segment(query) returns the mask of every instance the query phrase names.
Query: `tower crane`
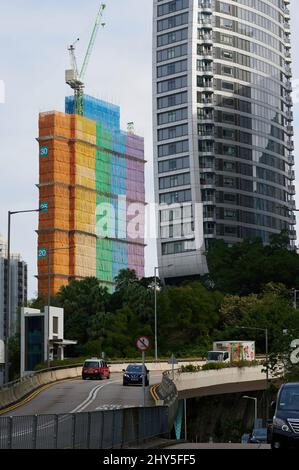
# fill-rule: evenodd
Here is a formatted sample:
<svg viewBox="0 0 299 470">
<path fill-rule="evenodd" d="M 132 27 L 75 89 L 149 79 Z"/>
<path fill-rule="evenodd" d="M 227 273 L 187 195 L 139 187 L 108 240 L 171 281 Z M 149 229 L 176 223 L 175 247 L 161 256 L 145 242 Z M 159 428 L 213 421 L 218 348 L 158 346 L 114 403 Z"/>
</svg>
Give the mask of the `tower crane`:
<svg viewBox="0 0 299 470">
<path fill-rule="evenodd" d="M 100 26 L 105 27 L 105 23 L 102 22 L 103 15 L 106 5 L 101 3 L 99 9 L 91 37 L 89 43 L 83 64 L 80 73 L 79 71 L 75 52 L 76 48 L 76 44 L 79 42 L 79 38 L 71 45 L 67 48 L 70 54 L 71 64 L 71 69 L 66 70 L 65 76 L 66 82 L 74 91 L 74 113 L 83 116 L 84 110 L 83 98 L 85 85 L 84 81 L 87 69 L 94 46 L 95 42 Z"/>
</svg>

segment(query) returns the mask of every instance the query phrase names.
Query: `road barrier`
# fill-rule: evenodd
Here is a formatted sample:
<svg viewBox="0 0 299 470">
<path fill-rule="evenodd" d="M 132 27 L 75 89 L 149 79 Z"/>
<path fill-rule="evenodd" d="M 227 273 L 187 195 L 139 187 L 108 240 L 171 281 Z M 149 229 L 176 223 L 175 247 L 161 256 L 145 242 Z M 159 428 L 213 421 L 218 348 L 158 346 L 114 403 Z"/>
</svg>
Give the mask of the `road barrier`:
<svg viewBox="0 0 299 470">
<path fill-rule="evenodd" d="M 166 435 L 168 431 L 169 411 L 168 407 L 149 407 L 145 408 L 139 407 L 95 412 L 58 415 L 44 415 L 0 418 L 0 449 L 110 449 L 125 448 L 141 445 L 148 440 Z"/>
<path fill-rule="evenodd" d="M 59 368 L 60 367 L 47 370 L 43 370 L 30 375 L 19 380 L 8 384 L 0 389 L 0 411 L 8 407 L 17 403 L 35 391 L 46 385 L 63 380 L 76 378 L 81 375 L 82 365 L 78 366 L 74 366 Z"/>
</svg>

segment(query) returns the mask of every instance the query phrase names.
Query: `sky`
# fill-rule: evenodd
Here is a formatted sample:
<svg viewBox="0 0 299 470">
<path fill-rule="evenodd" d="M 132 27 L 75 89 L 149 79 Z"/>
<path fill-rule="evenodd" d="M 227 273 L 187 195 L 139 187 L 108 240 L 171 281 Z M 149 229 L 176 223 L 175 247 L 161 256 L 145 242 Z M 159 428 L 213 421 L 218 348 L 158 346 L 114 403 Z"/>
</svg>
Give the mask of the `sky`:
<svg viewBox="0 0 299 470">
<path fill-rule="evenodd" d="M 98 0 L 1 0 L 0 7 L 0 234 L 7 235 L 7 210 L 23 210 L 38 208 L 38 145 L 35 139 L 38 135 L 38 113 L 51 110 L 64 111 L 64 97 L 70 94 L 70 88 L 65 84 L 64 72 L 69 66 L 69 57 L 67 47 L 79 37 L 80 41 L 77 47 L 78 63 L 82 63 L 100 1 Z M 125 130 L 128 122 L 134 121 L 136 133 L 145 137 L 146 167 L 146 198 L 149 203 L 154 201 L 152 131 L 152 0 L 106 0 L 105 22 L 107 27 L 99 33 L 86 77 L 86 93 L 117 104 L 121 107 L 121 123 Z M 21 253 L 28 265 L 29 297 L 34 297 L 37 289 L 36 275 L 37 229 L 37 215 L 14 215 L 12 229 L 12 251 Z M 295 20 L 299 17 L 299 0 L 291 0 L 292 25 L 294 98 L 295 132 L 295 161 L 299 129 L 299 31 Z M 146 259 L 146 275 L 151 276 L 157 263 L 154 240 L 147 240 Z M 1 82 L 5 82 L 5 102 L 1 104 Z M 297 206 L 299 207 L 299 183 L 297 183 Z"/>
</svg>

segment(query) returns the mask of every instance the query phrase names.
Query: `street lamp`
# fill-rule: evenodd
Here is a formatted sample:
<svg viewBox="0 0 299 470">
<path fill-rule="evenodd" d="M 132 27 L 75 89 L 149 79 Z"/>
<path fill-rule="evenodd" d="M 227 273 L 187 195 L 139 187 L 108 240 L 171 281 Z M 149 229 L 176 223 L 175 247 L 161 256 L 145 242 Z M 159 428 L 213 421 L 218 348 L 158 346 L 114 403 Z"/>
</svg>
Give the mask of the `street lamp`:
<svg viewBox="0 0 299 470">
<path fill-rule="evenodd" d="M 263 331 L 265 334 L 265 340 L 266 356 L 266 360 L 267 364 L 266 369 L 266 380 L 267 390 L 269 386 L 269 378 L 268 359 L 269 355 L 268 338 L 268 328 L 249 327 L 245 327 L 243 326 L 238 328 L 245 330 L 246 329 L 250 330 Z M 266 410 L 267 418 L 268 418 L 269 411 L 267 405 L 267 412 Z M 266 401 L 267 403 L 267 398 Z"/>
<path fill-rule="evenodd" d="M 8 211 L 8 229 L 7 244 L 8 242 L 7 251 L 7 297 L 6 318 L 5 347 L 5 383 L 9 383 L 9 367 L 10 369 L 9 360 L 9 341 L 11 334 L 11 301 L 10 297 L 11 285 L 11 219 L 12 215 L 28 213 L 36 213 L 41 211 L 41 209 L 36 209 L 32 210 L 12 211 Z"/>
<path fill-rule="evenodd" d="M 248 396 L 244 396 L 241 398 L 245 399 L 254 400 L 255 404 L 255 415 L 254 413 L 255 418 L 254 422 L 254 426 L 256 426 L 257 420 L 258 419 L 257 414 L 257 398 Z"/>
<path fill-rule="evenodd" d="M 154 268 L 154 273 L 155 282 L 154 287 L 155 285 L 155 359 L 157 363 L 158 357 L 158 334 L 157 315 L 157 271 L 158 271 L 160 267 L 158 266 Z M 172 267 L 173 265 L 174 264 L 170 264 L 162 267 Z"/>
</svg>

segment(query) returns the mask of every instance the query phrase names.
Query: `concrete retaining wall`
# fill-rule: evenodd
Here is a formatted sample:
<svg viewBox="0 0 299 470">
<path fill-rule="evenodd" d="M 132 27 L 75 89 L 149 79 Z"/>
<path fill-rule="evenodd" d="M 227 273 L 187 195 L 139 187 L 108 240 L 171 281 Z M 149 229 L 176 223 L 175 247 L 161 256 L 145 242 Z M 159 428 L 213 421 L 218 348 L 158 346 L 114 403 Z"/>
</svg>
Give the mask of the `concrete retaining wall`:
<svg viewBox="0 0 299 470">
<path fill-rule="evenodd" d="M 243 368 L 233 367 L 225 369 L 202 371 L 195 373 L 182 373 L 176 372 L 174 381 L 178 391 L 179 398 L 188 398 L 213 395 L 225 393 L 232 393 L 240 391 L 261 390 L 266 388 L 266 375 L 263 371 L 263 366 L 259 366 L 255 367 L 245 367 Z"/>
<path fill-rule="evenodd" d="M 75 378 L 81 375 L 81 371 L 82 367 L 71 367 L 71 368 L 52 370 L 46 371 L 42 371 L 35 374 L 27 377 L 16 383 L 10 386 L 1 388 L 0 391 L 0 410 L 14 404 L 21 400 L 43 386 L 49 384 L 62 380 Z"/>
</svg>

